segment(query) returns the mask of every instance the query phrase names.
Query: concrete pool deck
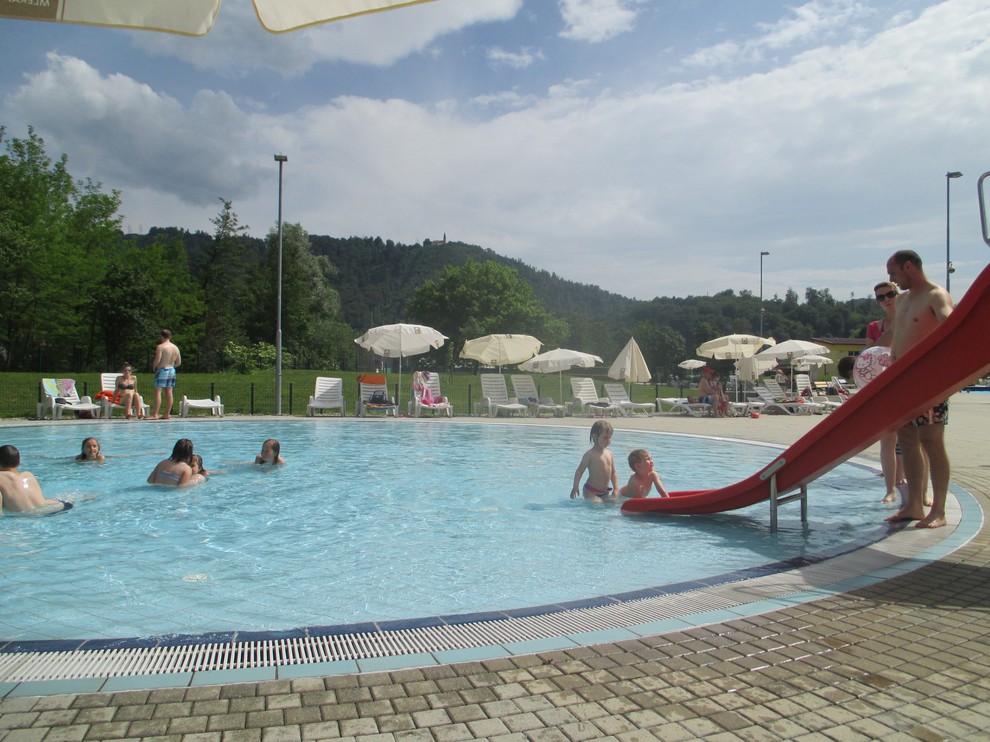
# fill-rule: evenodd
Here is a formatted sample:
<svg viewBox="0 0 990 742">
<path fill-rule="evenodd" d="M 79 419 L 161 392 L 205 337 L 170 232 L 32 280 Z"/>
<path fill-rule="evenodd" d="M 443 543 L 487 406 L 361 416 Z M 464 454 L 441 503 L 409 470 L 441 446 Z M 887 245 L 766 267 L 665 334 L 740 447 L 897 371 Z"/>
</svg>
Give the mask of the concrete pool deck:
<svg viewBox="0 0 990 742">
<path fill-rule="evenodd" d="M 30 694 L 30 683 L 0 688 L 0 740 L 134 739 L 225 740 L 368 739 L 452 740 L 485 738 L 502 740 L 657 739 L 979 739 L 990 724 L 990 638 L 990 544 L 983 524 L 971 539 L 940 558 L 881 581 L 755 614 L 612 642 L 452 664 L 254 682 L 85 693 Z M 953 483 L 967 490 L 985 513 L 990 495 L 990 464 L 984 464 L 990 395 L 957 394 L 952 401 L 947 438 L 953 465 Z M 635 428 L 788 444 L 808 430 L 817 418 L 772 416 L 721 420 L 658 416 L 649 419 L 617 419 L 616 447 L 621 451 L 621 429 Z M 574 418 L 537 424 L 591 424 Z M 929 536 L 904 530 L 897 538 Z M 662 452 L 655 452 L 661 477 L 663 472 Z M 876 446 L 863 455 L 876 458 Z"/>
</svg>

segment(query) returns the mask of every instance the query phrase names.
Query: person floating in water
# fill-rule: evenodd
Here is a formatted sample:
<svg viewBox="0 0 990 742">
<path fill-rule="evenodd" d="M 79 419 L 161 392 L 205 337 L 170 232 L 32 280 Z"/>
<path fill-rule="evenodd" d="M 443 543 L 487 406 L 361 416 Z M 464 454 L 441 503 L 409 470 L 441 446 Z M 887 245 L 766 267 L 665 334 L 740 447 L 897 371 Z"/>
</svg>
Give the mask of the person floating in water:
<svg viewBox="0 0 990 742">
<path fill-rule="evenodd" d="M 286 464 L 285 460 L 280 455 L 280 444 L 278 440 L 274 439 L 268 439 L 263 442 L 261 453 L 256 456 L 254 464 L 267 465 Z"/>
<path fill-rule="evenodd" d="M 632 498 L 640 498 L 648 496 L 654 485 L 660 497 L 669 497 L 669 493 L 665 489 L 658 474 L 654 469 L 654 462 L 649 452 L 644 449 L 635 449 L 628 455 L 628 463 L 633 472 L 627 484 L 619 491 L 622 496 Z"/>
<path fill-rule="evenodd" d="M 149 476 L 147 482 L 151 484 L 156 484 L 170 486 L 181 486 L 198 483 L 193 479 L 192 458 L 194 454 L 192 441 L 184 438 L 176 442 L 170 457 L 161 461 Z"/>
<path fill-rule="evenodd" d="M 585 498 L 593 502 L 601 502 L 605 499 L 614 498 L 618 490 L 618 482 L 613 455 L 608 449 L 613 432 L 613 425 L 603 420 L 595 422 L 591 428 L 590 439 L 593 445 L 583 456 L 574 474 L 573 486 L 570 495 L 572 499 L 577 498 L 583 473 L 588 470 L 588 478 L 581 489 Z"/>
<path fill-rule="evenodd" d="M 0 515 L 5 509 L 10 513 L 19 513 L 36 511 L 40 513 L 51 512 L 70 509 L 73 504 L 44 497 L 39 483 L 31 472 L 18 470 L 20 463 L 20 454 L 18 449 L 12 445 L 2 445 L 0 449 Z"/>
<path fill-rule="evenodd" d="M 101 452 L 101 448 L 98 440 L 94 437 L 87 437 L 82 442 L 81 453 L 75 457 L 75 461 L 96 461 L 102 463 L 105 461 L 105 457 Z"/>
</svg>

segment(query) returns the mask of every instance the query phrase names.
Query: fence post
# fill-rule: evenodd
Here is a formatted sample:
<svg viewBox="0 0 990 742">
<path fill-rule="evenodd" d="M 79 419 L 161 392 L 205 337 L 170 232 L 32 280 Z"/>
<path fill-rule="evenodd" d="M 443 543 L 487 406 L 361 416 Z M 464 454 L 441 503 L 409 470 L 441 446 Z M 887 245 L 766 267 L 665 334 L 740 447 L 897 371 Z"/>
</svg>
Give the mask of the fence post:
<svg viewBox="0 0 990 742">
<path fill-rule="evenodd" d="M 250 385 L 250 413 L 251 415 L 255 414 L 255 385 L 253 381 Z"/>
<path fill-rule="evenodd" d="M 468 386 L 468 416 L 474 416 L 474 409 L 472 403 L 472 386 L 470 383 Z"/>
<path fill-rule="evenodd" d="M 289 415 L 291 416 L 293 413 L 293 384 L 291 381 L 289 384 Z"/>
</svg>

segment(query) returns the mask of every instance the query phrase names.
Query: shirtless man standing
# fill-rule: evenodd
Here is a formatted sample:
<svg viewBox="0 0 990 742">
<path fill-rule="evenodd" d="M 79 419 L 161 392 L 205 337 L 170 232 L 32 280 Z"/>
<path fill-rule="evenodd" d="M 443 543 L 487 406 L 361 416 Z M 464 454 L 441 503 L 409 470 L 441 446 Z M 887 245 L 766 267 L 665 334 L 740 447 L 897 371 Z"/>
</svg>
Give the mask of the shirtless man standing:
<svg viewBox="0 0 990 742">
<path fill-rule="evenodd" d="M 159 411 L 161 404 L 162 390 L 165 389 L 166 403 L 163 419 L 169 419 L 173 401 L 173 391 L 176 376 L 175 369 L 181 365 L 181 355 L 178 347 L 171 342 L 171 332 L 163 328 L 160 332 L 161 340 L 157 347 L 152 366 L 152 370 L 155 375 L 155 397 L 153 413 L 150 419 L 158 419 Z"/>
<path fill-rule="evenodd" d="M 948 403 L 946 399 L 898 430 L 898 442 L 902 450 L 908 489 L 908 501 L 898 512 L 889 517 L 888 521 L 917 520 L 916 528 L 937 528 L 945 525 L 945 505 L 950 476 L 950 465 L 944 441 L 945 426 L 948 421 Z M 896 298 L 894 328 L 891 350 L 894 360 L 903 355 L 945 320 L 953 310 L 951 298 L 946 290 L 930 281 L 923 271 L 921 258 L 912 250 L 900 250 L 890 257 L 886 266 L 889 278 L 904 291 Z M 927 516 L 924 511 L 923 495 L 925 474 L 922 450 L 927 453 L 933 490 L 933 504 Z"/>
<path fill-rule="evenodd" d="M 57 510 L 66 509 L 67 504 L 57 500 L 48 499 L 43 496 L 40 486 L 33 474 L 26 471 L 18 471 L 20 456 L 18 449 L 11 445 L 2 445 L 0 449 L 0 514 L 5 509 L 10 512 L 23 512 L 39 508 L 47 510 Z"/>
</svg>

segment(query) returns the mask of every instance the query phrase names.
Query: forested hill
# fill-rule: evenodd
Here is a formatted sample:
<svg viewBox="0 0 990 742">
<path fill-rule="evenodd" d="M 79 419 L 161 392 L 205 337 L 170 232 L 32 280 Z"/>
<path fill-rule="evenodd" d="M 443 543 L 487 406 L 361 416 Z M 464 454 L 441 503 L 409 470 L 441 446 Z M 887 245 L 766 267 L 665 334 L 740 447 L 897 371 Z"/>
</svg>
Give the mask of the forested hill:
<svg viewBox="0 0 990 742">
<path fill-rule="evenodd" d="M 569 281 L 549 272 L 535 269 L 517 260 L 501 256 L 489 249 L 458 242 L 425 241 L 423 245 L 403 245 L 379 238 L 338 238 L 310 235 L 314 253 L 326 256 L 338 271 L 333 283 L 341 295 L 345 319 L 352 327 L 368 327 L 407 319 L 403 310 L 413 292 L 427 280 L 436 279 L 445 266 L 462 266 L 470 260 L 479 263 L 492 261 L 516 270 L 522 280 L 531 285 L 547 311 L 563 317 L 573 314 L 590 319 L 626 316 L 637 301 L 591 286 Z"/>
<path fill-rule="evenodd" d="M 377 237 L 336 238 L 322 235 L 309 235 L 314 254 L 326 256 L 337 270 L 332 283 L 340 295 L 345 322 L 355 329 L 406 320 L 405 308 L 414 291 L 428 279 L 436 279 L 445 266 L 461 266 L 470 260 L 478 263 L 492 261 L 516 270 L 523 281 L 531 285 L 547 311 L 561 317 L 575 315 L 590 320 L 624 320 L 639 302 L 592 286 L 569 281 L 545 270 L 540 270 L 482 247 L 458 242 L 426 241 L 422 244 L 406 245 Z M 152 228 L 147 235 L 128 235 L 144 248 L 159 238 L 181 239 L 194 267 L 212 241 L 212 236 L 202 231 L 192 232 L 174 228 Z M 250 252 L 260 261 L 264 253 L 264 240 L 259 238 L 243 238 L 253 246 Z"/>
</svg>

